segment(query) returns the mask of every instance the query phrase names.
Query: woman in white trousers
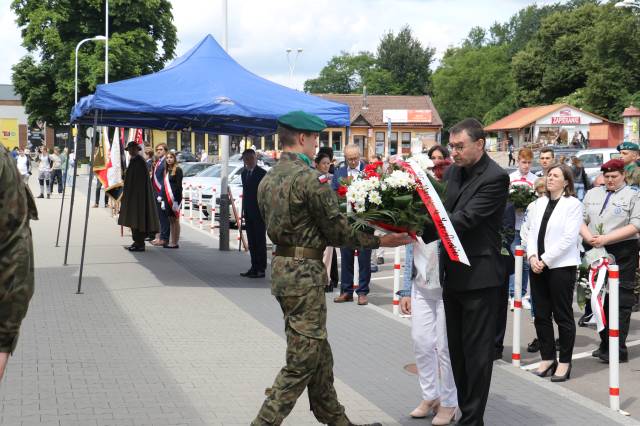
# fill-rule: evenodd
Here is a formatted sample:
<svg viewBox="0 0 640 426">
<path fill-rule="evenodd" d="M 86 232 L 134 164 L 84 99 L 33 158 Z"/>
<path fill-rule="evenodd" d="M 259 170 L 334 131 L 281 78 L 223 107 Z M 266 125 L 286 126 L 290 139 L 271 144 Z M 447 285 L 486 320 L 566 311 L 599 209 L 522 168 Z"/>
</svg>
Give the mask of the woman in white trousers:
<svg viewBox="0 0 640 426">
<path fill-rule="evenodd" d="M 438 256 L 438 241 L 426 244 L 419 239 L 411 245 L 406 246 L 406 252 L 404 270 L 404 288 L 400 292 L 400 305 L 402 313 L 411 314 L 412 336 L 420 387 L 422 392 L 422 402 L 409 414 L 415 418 L 423 418 L 433 413 L 435 416 L 432 421 L 432 425 L 447 425 L 453 422 L 458 404 L 456 388 L 452 371 L 448 347 L 444 307 L 439 279 Z"/>
</svg>

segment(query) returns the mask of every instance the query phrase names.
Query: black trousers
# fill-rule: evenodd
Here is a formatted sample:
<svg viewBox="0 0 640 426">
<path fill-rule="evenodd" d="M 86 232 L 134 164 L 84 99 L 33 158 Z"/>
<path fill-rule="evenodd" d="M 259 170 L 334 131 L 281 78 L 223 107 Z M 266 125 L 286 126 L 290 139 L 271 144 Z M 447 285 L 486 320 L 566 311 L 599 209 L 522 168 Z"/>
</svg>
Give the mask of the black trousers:
<svg viewBox="0 0 640 426">
<path fill-rule="evenodd" d="M 267 260 L 266 237 L 266 230 L 264 222 L 259 212 L 251 214 L 245 213 L 245 225 L 251 261 L 251 269 L 255 271 L 264 272 L 266 269 Z"/>
<path fill-rule="evenodd" d="M 457 390 L 458 404 L 463 416 L 457 425 L 483 425 L 483 418 L 490 388 L 495 346 L 496 330 L 495 325 L 499 302 L 500 287 L 493 287 L 467 291 L 460 291 L 448 290 L 445 285 L 443 294 L 449 349 L 452 368 Z"/>
<path fill-rule="evenodd" d="M 336 288 L 339 281 L 338 265 L 337 260 L 337 254 L 336 249 L 334 246 L 333 251 L 330 273 L 330 284 L 334 285 L 332 286 Z"/>
<path fill-rule="evenodd" d="M 53 190 L 53 186 L 56 181 L 57 181 L 58 192 L 60 195 L 63 191 L 62 170 L 60 169 L 52 169 L 51 174 L 50 187 L 50 191 L 52 194 Z"/>
<path fill-rule="evenodd" d="M 570 266 L 551 269 L 545 268 L 542 273 L 536 274 L 530 271 L 530 288 L 535 301 L 536 313 L 534 323 L 538 340 L 540 344 L 540 352 L 542 360 L 556 360 L 556 354 L 554 332 L 552 318 L 555 319 L 558 329 L 560 347 L 559 356 L 559 361 L 566 364 L 571 362 L 576 333 L 576 328 L 572 306 L 574 287 L 576 279 L 576 266 Z"/>
<path fill-rule="evenodd" d="M 144 247 L 145 245 L 145 237 L 146 237 L 148 233 L 137 230 L 132 228 L 131 230 L 132 234 L 132 238 L 134 242 L 134 245 L 140 247 Z"/>
<path fill-rule="evenodd" d="M 157 211 L 160 224 L 160 240 L 169 241 L 170 233 L 170 224 L 168 216 L 166 211 L 161 208 L 161 203 L 156 201 Z"/>
</svg>

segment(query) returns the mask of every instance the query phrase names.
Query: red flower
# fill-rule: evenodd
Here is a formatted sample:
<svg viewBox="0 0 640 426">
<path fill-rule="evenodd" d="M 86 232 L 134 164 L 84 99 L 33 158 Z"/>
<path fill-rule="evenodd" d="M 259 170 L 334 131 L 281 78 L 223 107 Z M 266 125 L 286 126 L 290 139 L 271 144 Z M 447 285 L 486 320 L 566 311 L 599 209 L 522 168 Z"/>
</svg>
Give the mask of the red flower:
<svg viewBox="0 0 640 426">
<path fill-rule="evenodd" d="M 375 177 L 380 178 L 382 171 L 383 166 L 383 162 L 379 161 L 377 162 L 371 163 L 366 166 L 363 171 L 365 178 Z"/>
<path fill-rule="evenodd" d="M 342 198 L 346 197 L 347 192 L 349 187 L 342 185 L 338 187 L 337 192 L 338 197 Z"/>
</svg>

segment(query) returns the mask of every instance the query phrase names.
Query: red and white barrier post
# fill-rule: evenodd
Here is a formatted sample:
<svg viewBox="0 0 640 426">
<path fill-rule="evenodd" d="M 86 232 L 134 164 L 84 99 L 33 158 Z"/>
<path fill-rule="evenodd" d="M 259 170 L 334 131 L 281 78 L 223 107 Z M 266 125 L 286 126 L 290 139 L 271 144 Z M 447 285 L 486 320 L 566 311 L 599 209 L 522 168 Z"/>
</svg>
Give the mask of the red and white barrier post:
<svg viewBox="0 0 640 426">
<path fill-rule="evenodd" d="M 393 315 L 400 315 L 399 306 L 399 301 L 400 299 L 398 293 L 400 290 L 400 270 L 401 266 L 400 261 L 400 247 L 395 247 L 394 252 L 394 262 L 393 285 Z"/>
<path fill-rule="evenodd" d="M 203 228 L 203 201 L 202 197 L 203 197 L 202 187 L 200 184 L 198 187 L 198 217 L 199 229 L 202 230 Z"/>
<path fill-rule="evenodd" d="M 352 286 L 353 290 L 353 296 L 357 298 L 357 292 L 359 285 L 359 250 L 355 249 L 357 250 L 354 250 L 354 263 L 353 284 Z"/>
<path fill-rule="evenodd" d="M 610 408 L 617 411 L 620 410 L 619 359 L 619 265 L 610 265 L 608 268 L 608 285 L 609 295 L 608 305 L 609 345 L 609 384 Z"/>
<path fill-rule="evenodd" d="M 512 366 L 521 367 L 521 354 L 520 350 L 521 346 L 521 333 L 522 299 L 522 282 L 523 264 L 524 250 L 522 246 L 516 246 L 515 253 L 515 267 L 514 290 L 513 339 Z"/>
<path fill-rule="evenodd" d="M 215 220 L 216 208 L 216 188 L 212 186 L 212 196 L 211 200 L 210 217 L 210 233 L 214 235 L 215 223 L 214 225 Z"/>
<path fill-rule="evenodd" d="M 189 224 L 193 224 L 194 215 L 193 206 L 194 206 L 193 199 L 194 193 L 194 189 L 191 184 L 188 186 L 189 192 L 189 209 L 190 213 L 189 214 Z"/>
<path fill-rule="evenodd" d="M 186 202 L 184 199 L 186 195 L 187 189 L 185 188 L 187 188 L 186 184 L 183 183 L 182 187 L 183 197 L 183 202 L 181 203 L 180 210 L 180 219 L 183 220 L 185 215 L 185 206 Z"/>
</svg>

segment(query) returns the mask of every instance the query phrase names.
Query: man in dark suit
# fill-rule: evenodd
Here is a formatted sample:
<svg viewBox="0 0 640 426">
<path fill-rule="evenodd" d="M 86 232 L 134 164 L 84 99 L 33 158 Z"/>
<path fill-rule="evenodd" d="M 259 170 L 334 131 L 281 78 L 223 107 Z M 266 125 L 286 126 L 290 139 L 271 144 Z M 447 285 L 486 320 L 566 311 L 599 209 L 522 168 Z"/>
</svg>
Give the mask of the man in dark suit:
<svg viewBox="0 0 640 426">
<path fill-rule="evenodd" d="M 332 185 L 333 189 L 337 191 L 340 185 L 340 181 L 358 176 L 364 168 L 364 163 L 361 159 L 360 147 L 354 144 L 350 144 L 345 146 L 344 152 L 346 163 L 345 165 L 337 169 L 333 177 Z M 341 254 L 341 294 L 333 300 L 336 303 L 353 302 L 354 260 L 355 250 L 350 248 L 340 248 Z M 359 281 L 357 291 L 357 301 L 359 305 L 367 305 L 368 301 L 369 285 L 371 277 L 371 249 L 358 249 L 359 275 Z"/>
<path fill-rule="evenodd" d="M 505 273 L 501 252 L 501 241 L 500 230 L 508 192 L 509 178 L 505 171 L 492 160 L 485 151 L 485 134 L 481 123 L 474 119 L 466 119 L 451 128 L 449 144 L 454 165 L 449 168 L 444 177 L 447 184 L 445 206 L 452 224 L 470 261 L 471 266 L 451 261 L 445 252 L 441 257 L 441 279 L 451 362 L 462 416 L 458 425 L 483 425 L 483 417 L 490 387 L 493 359 L 495 354 L 496 318 L 499 302 L 500 287 Z M 423 237 L 424 241 L 428 243 L 438 238 L 435 228 L 427 225 Z"/>
<path fill-rule="evenodd" d="M 267 260 L 266 243 L 266 230 L 264 221 L 259 210 L 257 200 L 258 186 L 265 175 L 266 171 L 257 165 L 257 157 L 256 152 L 252 149 L 248 149 L 243 152 L 242 157 L 244 164 L 244 169 L 241 174 L 241 178 L 243 190 L 242 203 L 242 207 L 251 261 L 251 268 L 246 272 L 239 275 L 251 278 L 260 278 L 265 277 L 265 273 Z"/>
</svg>

